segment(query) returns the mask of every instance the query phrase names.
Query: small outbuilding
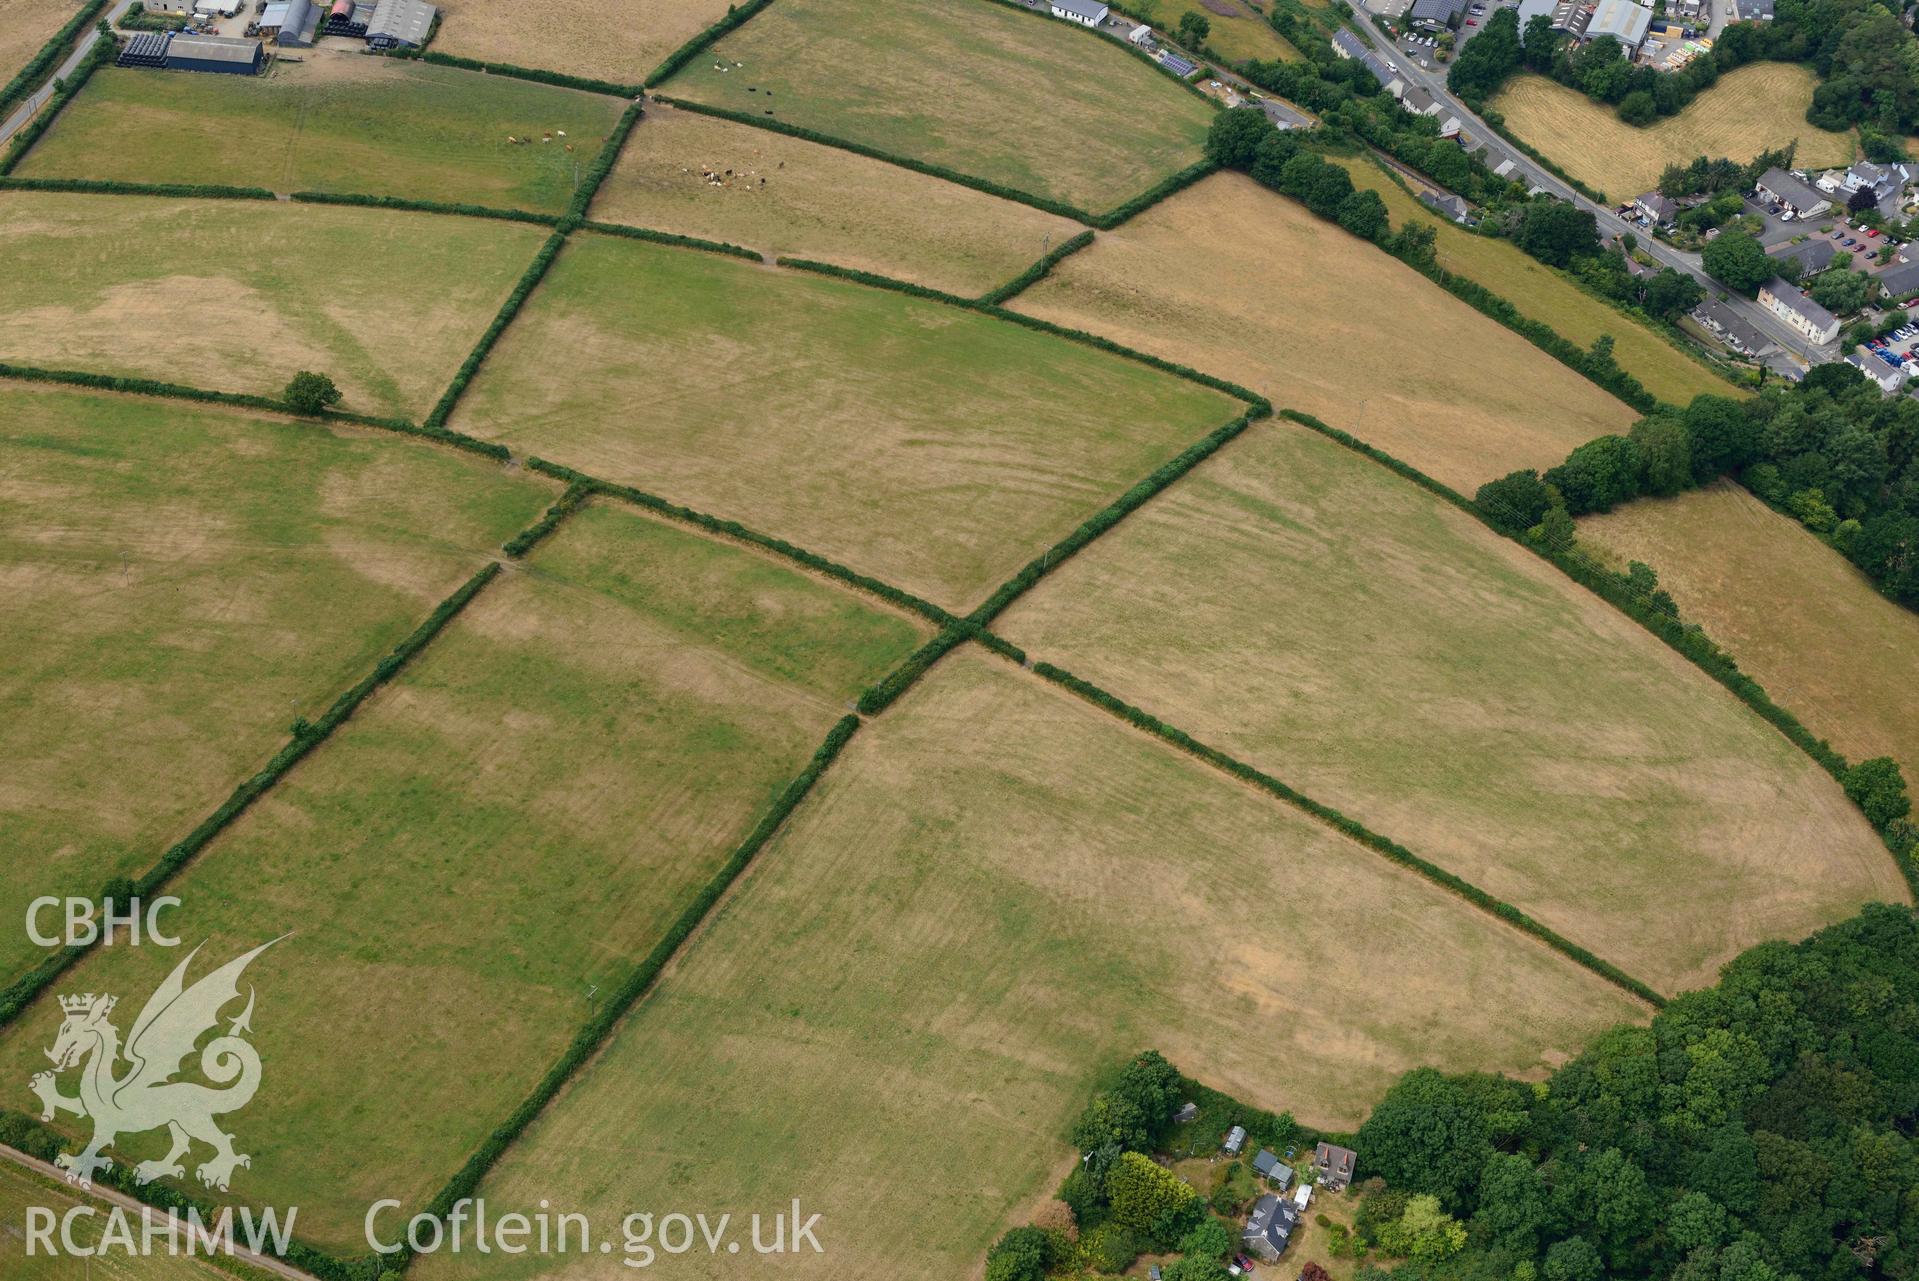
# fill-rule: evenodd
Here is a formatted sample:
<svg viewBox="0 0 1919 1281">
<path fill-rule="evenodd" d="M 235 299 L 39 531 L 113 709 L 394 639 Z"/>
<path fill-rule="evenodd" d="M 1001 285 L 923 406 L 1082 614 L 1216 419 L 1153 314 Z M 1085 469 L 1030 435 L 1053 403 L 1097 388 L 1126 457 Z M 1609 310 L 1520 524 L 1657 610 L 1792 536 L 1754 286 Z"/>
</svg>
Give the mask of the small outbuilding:
<svg viewBox="0 0 1919 1281">
<path fill-rule="evenodd" d="M 1199 1108 L 1195 1102 L 1188 1101 L 1183 1103 L 1173 1116 L 1174 1124 L 1189 1124 L 1199 1117 Z"/>
<path fill-rule="evenodd" d="M 1294 1176 L 1293 1170 L 1282 1162 L 1274 1153 L 1266 1149 L 1261 1149 L 1254 1158 L 1253 1165 L 1256 1174 L 1269 1180 L 1283 1192 L 1291 1183 Z"/>
<path fill-rule="evenodd" d="M 165 66 L 169 70 L 178 70 L 247 75 L 260 73 L 264 62 L 263 44 L 256 40 L 182 33 L 177 35 L 168 43 Z"/>
<path fill-rule="evenodd" d="M 1243 1148 L 1247 1135 L 1243 1126 L 1235 1125 L 1228 1131 L 1222 1146 L 1227 1155 L 1237 1156 Z"/>
</svg>

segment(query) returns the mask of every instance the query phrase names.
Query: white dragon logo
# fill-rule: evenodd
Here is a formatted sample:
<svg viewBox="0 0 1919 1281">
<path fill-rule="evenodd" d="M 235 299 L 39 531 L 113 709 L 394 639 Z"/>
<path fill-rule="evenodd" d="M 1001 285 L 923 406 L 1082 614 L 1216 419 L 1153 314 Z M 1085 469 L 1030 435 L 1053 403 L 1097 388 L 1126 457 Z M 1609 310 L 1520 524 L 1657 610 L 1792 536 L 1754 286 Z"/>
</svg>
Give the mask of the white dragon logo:
<svg viewBox="0 0 1919 1281">
<path fill-rule="evenodd" d="M 141 1186 L 161 1177 L 184 1177 L 181 1161 L 196 1139 L 214 1149 L 213 1157 L 197 1167 L 197 1178 L 208 1188 L 226 1191 L 236 1167 L 250 1167 L 250 1158 L 235 1151 L 232 1138 L 213 1119 L 242 1109 L 253 1099 L 262 1077 L 258 1051 L 241 1036 L 250 1032 L 255 996 L 249 987 L 246 1009 L 200 1051 L 200 1072 L 222 1089 L 174 1079 L 202 1036 L 217 1026 L 222 1008 L 239 997 L 239 976 L 276 938 L 186 987 L 184 975 L 200 948 L 189 954 L 151 996 L 133 1024 L 124 1049 L 110 1017 L 118 998 L 92 994 L 59 998 L 65 1017 L 53 1048 L 46 1052 L 55 1068 L 32 1077 L 31 1087 L 42 1103 L 42 1121 L 52 1121 L 61 1111 L 94 1120 L 93 1140 L 79 1153 L 63 1153 L 55 1160 L 70 1182 L 86 1187 L 113 1162 L 100 1153 L 120 1136 L 167 1127 L 172 1147 L 164 1159 L 144 1161 L 135 1167 L 136 1180 Z M 57 1075 L 80 1066 L 78 1098 L 58 1094 Z M 123 1075 L 117 1074 L 123 1057 L 129 1066 Z"/>
</svg>

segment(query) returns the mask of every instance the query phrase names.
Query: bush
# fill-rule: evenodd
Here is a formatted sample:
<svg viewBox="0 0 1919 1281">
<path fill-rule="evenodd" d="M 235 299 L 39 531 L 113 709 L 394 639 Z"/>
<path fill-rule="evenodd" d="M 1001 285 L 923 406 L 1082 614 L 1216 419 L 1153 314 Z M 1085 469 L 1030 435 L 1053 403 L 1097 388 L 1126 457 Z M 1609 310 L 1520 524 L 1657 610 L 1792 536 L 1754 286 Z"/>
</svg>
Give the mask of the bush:
<svg viewBox="0 0 1919 1281">
<path fill-rule="evenodd" d="M 1017 1227 L 1007 1231 L 987 1252 L 986 1281 L 1041 1281 L 1055 1262 L 1052 1237 L 1038 1227 Z"/>
<path fill-rule="evenodd" d="M 316 416 L 337 405 L 342 399 L 342 393 L 327 375 L 309 371 L 299 371 L 289 382 L 283 394 L 284 400 L 289 409 L 298 414 Z"/>
<path fill-rule="evenodd" d="M 1481 486 L 1475 494 L 1474 505 L 1490 524 L 1510 536 L 1515 536 L 1537 525 L 1557 502 L 1556 492 L 1532 469 L 1516 471 Z"/>
</svg>

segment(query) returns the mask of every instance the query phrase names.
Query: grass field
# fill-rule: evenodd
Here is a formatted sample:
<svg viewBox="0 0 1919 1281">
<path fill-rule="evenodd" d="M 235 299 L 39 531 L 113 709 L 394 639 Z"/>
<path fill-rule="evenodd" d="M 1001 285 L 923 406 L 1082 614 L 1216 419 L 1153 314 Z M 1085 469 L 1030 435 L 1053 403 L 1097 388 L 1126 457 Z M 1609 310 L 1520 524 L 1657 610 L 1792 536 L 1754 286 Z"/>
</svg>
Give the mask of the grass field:
<svg viewBox="0 0 1919 1281">
<path fill-rule="evenodd" d="M 785 122 L 925 161 L 1096 212 L 1118 205 L 1172 173 L 1199 160 L 1212 109 L 1105 37 L 1041 15 L 1023 14 L 983 0 L 930 0 L 872 5 L 862 0 L 781 0 L 715 45 L 714 55 L 696 59 L 665 86 L 663 92 Z"/>
<path fill-rule="evenodd" d="M 590 8 L 559 4 L 549 0 L 448 0 L 441 7 L 442 22 L 431 48 L 447 54 L 549 70 L 627 85 L 639 85 L 672 52 L 726 15 L 732 4 L 729 0 L 615 0 Z"/>
<path fill-rule="evenodd" d="M 1730 71 L 1679 114 L 1643 128 L 1622 123 L 1613 108 L 1539 75 L 1523 74 L 1512 79 L 1490 105 L 1505 117 L 1507 130 L 1615 201 L 1627 201 L 1657 185 L 1663 167 L 1705 155 L 1746 162 L 1765 150 L 1796 142 L 1795 163 L 1803 168 L 1846 164 L 1855 153 L 1852 135 L 1816 129 L 1804 117 L 1818 79 L 1811 68 L 1797 64 L 1761 62 Z"/>
<path fill-rule="evenodd" d="M 1183 14 L 1198 13 L 1211 23 L 1206 45 L 1231 64 L 1250 59 L 1300 61 L 1301 54 L 1276 31 L 1261 13 L 1245 0 L 1135 0 L 1127 7 L 1161 31 L 1175 31 Z"/>
<path fill-rule="evenodd" d="M 841 1281 L 929 1281 L 976 1275 L 984 1246 L 1072 1162 L 1065 1131 L 1102 1072 L 1147 1045 L 1246 1099 L 1321 1124 L 1352 1125 L 1400 1068 L 1437 1059 L 1459 1067 L 1541 1071 L 1602 1027 L 1643 1014 L 1617 990 L 1451 896 L 1013 667 L 968 650 L 954 656 L 857 737 L 670 974 L 481 1190 L 499 1213 L 546 1198 L 604 1223 L 637 1206 L 768 1213 L 797 1198 L 820 1215 L 823 1253 L 783 1257 L 748 1272 Z M 422 1260 L 421 1278 L 618 1277 L 618 1258 L 499 1262 L 467 1254 Z M 740 1260 L 694 1254 L 670 1261 L 679 1277 L 738 1276 Z M 1326 942 L 1365 939 L 1352 953 Z"/>
<path fill-rule="evenodd" d="M 136 69 L 103 68 L 61 116 L 16 171 L 25 177 L 74 177 L 132 182 L 206 184 L 384 195 L 559 213 L 570 203 L 578 175 L 589 167 L 623 110 L 619 99 L 408 61 L 309 49 L 299 62 L 277 62 L 267 76 L 159 75 Z"/>
<path fill-rule="evenodd" d="M 1389 256 L 1240 175 L 1222 173 L 1154 207 L 1061 264 L 1047 281 L 1012 300 L 1011 307 L 1047 320 L 1085 330 L 1247 385 L 1281 406 L 1312 413 L 1469 492 L 1483 481 L 1518 467 L 1554 465 L 1578 444 L 1629 425 L 1631 409 Z"/>
<path fill-rule="evenodd" d="M 4 85 L 42 48 L 79 9 L 78 0 L 0 0 L 0 85 Z"/>
<path fill-rule="evenodd" d="M 1911 705 L 1912 692 L 1919 689 L 1919 616 L 1884 598 L 1843 558 L 1788 518 L 1773 512 L 1745 490 L 1728 481 L 1670 499 L 1636 502 L 1580 522 L 1581 543 L 1620 562 L 1639 560 L 1653 566 L 1688 620 L 1697 621 L 1782 703 L 1851 759 L 1893 755 L 1910 778 L 1919 776 L 1919 720 Z"/>
<path fill-rule="evenodd" d="M 1764 939 L 1801 936 L 1874 900 L 1907 900 L 1891 858 L 1838 786 L 1790 743 L 1648 633 L 1523 550 L 1378 465 L 1298 426 L 1262 423 L 1025 596 L 998 625 L 1011 640 L 1296 786 L 1524 910 L 1664 992 L 1705 984 L 1732 955 Z"/>
<path fill-rule="evenodd" d="M 77 1216 L 71 1221 L 74 1242 L 86 1249 L 99 1245 L 110 1210 L 106 1203 L 78 1196 L 73 1189 L 7 1162 L 0 1162 L 0 1273 L 10 1281 L 235 1281 L 266 1281 L 267 1274 L 226 1259 L 218 1267 L 205 1258 L 188 1258 L 182 1241 L 180 1258 L 168 1255 L 165 1236 L 155 1232 L 155 1255 L 131 1259 L 123 1249 L 111 1245 L 100 1256 L 91 1259 L 63 1253 L 53 1257 L 38 1249 L 29 1255 L 26 1237 L 29 1208 L 49 1211 L 62 1217 L 81 1204 L 97 1211 L 93 1217 Z M 137 1243 L 142 1221 L 138 1211 L 125 1212 Z M 57 1226 L 52 1240 L 61 1242 Z"/>
<path fill-rule="evenodd" d="M 0 386 L 0 653 L 0 849 L 1 987 L 34 957 L 22 926 L 27 902 L 43 894 L 97 894 L 111 876 L 144 872 L 281 746 L 295 717 L 315 718 L 483 563 L 486 555 L 540 513 L 553 488 L 466 457 L 344 431 L 152 401 Z"/>
<path fill-rule="evenodd" d="M 608 237 L 583 236 L 571 241 L 461 402 L 454 427 L 754 526 L 962 611 L 1166 459 L 1241 412 L 1241 403 L 1144 366 L 956 308 L 826 278 L 775 271 L 729 258 Z"/>
<path fill-rule="evenodd" d="M 1363 158 L 1343 162 L 1357 185 L 1375 190 L 1385 200 L 1395 227 L 1411 221 L 1433 227 L 1437 236 L 1435 247 L 1440 265 L 1502 295 L 1528 317 L 1548 325 L 1568 340 L 1588 349 L 1602 333 L 1614 337 L 1616 360 L 1654 395 L 1670 403 L 1685 404 L 1698 394 L 1734 395 L 1734 387 L 1655 332 L 1580 288 L 1504 239 L 1477 235 L 1431 212 L 1387 177 L 1376 165 Z"/>
<path fill-rule="evenodd" d="M 498 221 L 266 202 L 175 200 L 0 192 L 0 255 L 10 266 L 0 274 L 0 351 L 12 362 L 154 378 L 206 388 L 278 396 L 294 372 L 307 368 L 329 374 L 345 393 L 344 407 L 374 414 L 420 414 L 432 405 L 534 256 L 546 229 Z"/>
<path fill-rule="evenodd" d="M 810 258 L 900 278 L 966 296 L 980 295 L 1017 275 L 1047 251 L 1082 231 L 1076 222 L 846 151 L 656 104 L 629 138 L 619 163 L 599 192 L 591 212 L 594 218 L 739 244 L 777 255 Z"/>
<path fill-rule="evenodd" d="M 400 678 L 205 853 L 176 884 L 178 933 L 222 960 L 292 930 L 294 935 L 255 965 L 261 1001 L 257 1045 L 272 1076 L 240 1126 L 255 1163 L 234 1191 L 254 1204 L 299 1205 L 302 1233 L 351 1257 L 366 1252 L 360 1221 L 375 1198 L 397 1197 L 416 1209 L 533 1087 L 589 1014 L 588 989 L 612 992 L 804 764 L 850 699 L 924 639 L 924 629 L 765 558 L 619 509 L 591 509 L 480 598 Z M 59 989 L 116 992 L 135 1008 L 181 957 L 149 946 L 95 953 Z M 50 999 L 34 1007 L 0 1044 L 7 1079 L 22 1079 L 61 1018 Z"/>
</svg>

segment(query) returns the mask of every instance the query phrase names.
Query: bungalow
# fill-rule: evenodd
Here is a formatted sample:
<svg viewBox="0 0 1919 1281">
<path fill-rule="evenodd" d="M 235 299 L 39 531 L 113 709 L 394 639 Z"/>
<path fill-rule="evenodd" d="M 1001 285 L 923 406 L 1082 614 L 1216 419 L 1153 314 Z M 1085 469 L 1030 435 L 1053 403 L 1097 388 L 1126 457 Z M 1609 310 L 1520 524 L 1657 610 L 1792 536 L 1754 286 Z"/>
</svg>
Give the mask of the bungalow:
<svg viewBox="0 0 1919 1281">
<path fill-rule="evenodd" d="M 1412 114 L 1426 116 L 1436 114 L 1440 108 L 1440 104 L 1425 90 L 1414 87 L 1406 90 L 1400 99 L 1401 107 Z"/>
<path fill-rule="evenodd" d="M 1833 203 L 1812 186 L 1793 174 L 1775 167 L 1767 170 L 1756 183 L 1757 194 L 1764 200 L 1779 204 L 1799 218 L 1814 217 L 1831 209 Z"/>
<path fill-rule="evenodd" d="M 1886 298 L 1892 300 L 1902 300 L 1919 292 L 1919 261 L 1908 261 L 1900 260 L 1874 276 L 1874 280 Z"/>
<path fill-rule="evenodd" d="M 1242 1150 L 1247 1134 L 1243 1126 L 1235 1125 L 1227 1133 L 1222 1146 L 1227 1155 L 1236 1156 Z"/>
<path fill-rule="evenodd" d="M 1792 261 L 1798 265 L 1800 277 L 1810 276 L 1826 269 L 1834 261 L 1838 251 L 1831 241 L 1825 238 L 1815 238 L 1801 242 L 1778 245 L 1767 251 L 1769 256 L 1776 262 Z"/>
<path fill-rule="evenodd" d="M 1471 207 L 1461 198 L 1450 193 L 1442 195 L 1423 190 L 1418 197 L 1420 203 L 1437 213 L 1457 223 L 1465 224 L 1471 216 Z"/>
<path fill-rule="evenodd" d="M 1285 1251 L 1297 1221 L 1297 1210 L 1293 1203 L 1271 1192 L 1258 1198 L 1242 1232 L 1241 1239 L 1242 1248 L 1270 1262 L 1278 1260 Z"/>
<path fill-rule="evenodd" d="M 1330 1192 L 1340 1191 L 1350 1183 L 1356 1168 L 1356 1153 L 1350 1149 L 1327 1143 L 1322 1141 L 1315 1147 L 1314 1164 L 1318 1177 L 1318 1182 Z"/>
<path fill-rule="evenodd" d="M 1110 11 L 1108 6 L 1095 0 L 1049 0 L 1050 12 L 1052 16 L 1091 28 L 1095 28 L 1107 21 Z"/>
<path fill-rule="evenodd" d="M 1657 227 L 1671 226 L 1679 211 L 1678 205 L 1672 200 L 1654 189 L 1637 197 L 1631 203 L 1631 208 L 1650 225 Z"/>
<path fill-rule="evenodd" d="M 1271 1181 L 1283 1192 L 1291 1183 L 1294 1176 L 1293 1170 L 1278 1159 L 1270 1150 L 1263 1149 L 1254 1157 L 1253 1168 L 1258 1175 Z"/>
<path fill-rule="evenodd" d="M 1831 313 L 1781 278 L 1774 278 L 1759 289 L 1758 302 L 1817 345 L 1831 343 L 1838 335 L 1840 323 Z"/>
<path fill-rule="evenodd" d="M 1414 0 L 1408 15 L 1410 22 L 1414 25 L 1433 31 L 1458 28 L 1467 6 L 1467 0 Z"/>
<path fill-rule="evenodd" d="M 1707 329 L 1736 354 L 1749 357 L 1759 357 L 1776 348 L 1772 342 L 1738 315 L 1723 301 L 1708 299 L 1690 313 L 1694 319 Z"/>
</svg>

